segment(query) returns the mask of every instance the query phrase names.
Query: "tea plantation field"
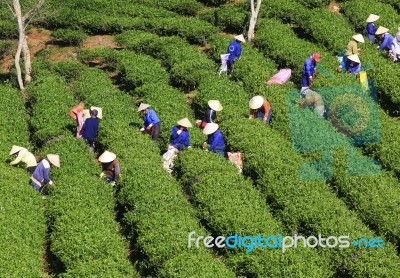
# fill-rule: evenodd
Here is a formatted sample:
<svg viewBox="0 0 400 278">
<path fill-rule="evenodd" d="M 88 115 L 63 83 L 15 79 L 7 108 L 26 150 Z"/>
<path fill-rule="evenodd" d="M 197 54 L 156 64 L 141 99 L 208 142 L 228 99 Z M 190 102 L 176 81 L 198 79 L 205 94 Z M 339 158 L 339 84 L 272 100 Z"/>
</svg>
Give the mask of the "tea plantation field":
<svg viewBox="0 0 400 278">
<path fill-rule="evenodd" d="M 364 32 L 366 19 L 370 13 L 381 15 L 376 25 L 386 26 L 393 35 L 400 25 L 400 5 L 395 0 L 347 0 L 338 2 L 339 12 L 332 11 L 328 0 L 287 0 L 263 1 L 253 42 L 242 44 L 243 51 L 231 77 L 217 74 L 222 55 L 235 34 L 246 34 L 251 13 L 249 1 L 205 0 L 48 0 L 27 28 L 28 42 L 34 50 L 32 60 L 32 81 L 23 93 L 18 89 L 15 67 L 12 62 L 18 36 L 16 20 L 5 1 L 0 7 L 0 57 L 2 64 L 0 75 L 0 172 L 2 191 L 0 195 L 0 277 L 316 277 L 351 278 L 400 277 L 400 121 L 400 68 L 370 42 L 362 44 L 360 58 L 369 77 L 369 90 L 363 90 L 358 79 L 351 75 L 338 73 L 336 55 L 345 48 L 352 35 Z M 172 176 L 162 168 L 162 155 L 167 149 L 171 129 L 180 118 L 188 117 L 193 124 L 201 118 L 209 99 L 218 99 L 224 106 L 217 119 L 229 152 L 243 152 L 243 173 L 239 174 L 235 165 L 215 154 L 203 151 L 200 146 L 206 138 L 196 126 L 190 130 L 192 148 L 178 154 Z M 316 51 L 322 54 L 314 86 L 323 98 L 328 110 L 343 109 L 345 121 L 362 127 L 346 133 L 331 121 L 317 117 L 311 110 L 297 108 L 298 92 L 304 60 Z M 50 175 L 55 184 L 44 200 L 28 183 L 30 177 L 22 166 L 11 168 L 9 152 L 13 144 L 27 147 L 40 159 L 51 153 L 60 154 L 61 168 L 53 168 Z M 103 108 L 96 150 L 92 154 L 83 140 L 74 137 L 75 122 L 66 114 L 79 101 Z M 100 166 L 97 157 L 105 150 L 116 152 L 122 175 L 115 189 L 99 178 Z M 158 143 L 138 131 L 144 120 L 136 110 L 141 102 L 149 103 L 161 119 L 161 133 Z M 271 103 L 273 118 L 271 126 L 248 118 L 248 101 L 254 95 L 262 95 Z M 199 248 L 194 247 L 197 236 L 250 236 L 237 248 L 204 247 L 201 239 Z M 280 236 L 332 238 L 323 246 L 304 247 L 302 242 L 284 249 L 272 241 Z M 266 85 L 265 81 L 282 68 L 292 68 L 292 78 L 284 85 Z M 270 237 L 268 248 L 256 247 L 257 235 Z M 37 1 L 27 0 L 21 3 L 24 12 L 28 11 Z M 341 248 L 333 241 L 344 236 L 349 244 Z M 189 249 L 190 232 L 195 232 Z"/>
</svg>

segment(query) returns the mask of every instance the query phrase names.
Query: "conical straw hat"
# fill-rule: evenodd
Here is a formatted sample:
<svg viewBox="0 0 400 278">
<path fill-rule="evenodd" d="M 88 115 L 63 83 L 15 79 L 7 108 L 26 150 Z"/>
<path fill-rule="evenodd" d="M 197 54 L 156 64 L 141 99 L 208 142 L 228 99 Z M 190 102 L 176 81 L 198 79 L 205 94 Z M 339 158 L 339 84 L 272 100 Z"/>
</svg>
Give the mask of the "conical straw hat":
<svg viewBox="0 0 400 278">
<path fill-rule="evenodd" d="M 385 33 L 389 31 L 390 30 L 382 26 L 379 26 L 379 27 L 376 32 L 375 34 L 378 35 L 384 34 Z"/>
<path fill-rule="evenodd" d="M 147 109 L 149 106 L 150 108 L 150 105 L 145 103 L 141 103 L 137 111 L 139 112 L 140 111 Z"/>
<path fill-rule="evenodd" d="M 116 158 L 116 154 L 113 153 L 108 151 L 106 151 L 97 159 L 102 163 L 107 163 L 111 162 Z"/>
<path fill-rule="evenodd" d="M 363 43 L 365 42 L 364 38 L 363 38 L 362 34 L 357 34 L 351 37 L 358 42 Z"/>
<path fill-rule="evenodd" d="M 91 112 L 93 110 L 97 110 L 98 113 L 97 118 L 102 119 L 102 109 L 101 107 L 97 107 L 94 106 L 90 107 Z"/>
<path fill-rule="evenodd" d="M 47 158 L 51 164 L 52 163 L 54 166 L 59 167 L 60 167 L 60 162 L 59 155 L 53 154 L 49 154 L 48 153 Z"/>
<path fill-rule="evenodd" d="M 238 35 L 234 37 L 235 39 L 244 43 L 246 42 L 244 37 L 241 33 L 240 35 Z"/>
<path fill-rule="evenodd" d="M 367 19 L 366 21 L 367 23 L 371 23 L 376 21 L 380 18 L 379 16 L 374 14 L 370 14 Z"/>
<path fill-rule="evenodd" d="M 202 132 L 204 133 L 202 134 L 208 135 L 213 133 L 218 130 L 219 126 L 218 124 L 214 123 L 207 123 L 207 124 L 204 128 Z"/>
<path fill-rule="evenodd" d="M 361 63 L 359 58 L 357 54 L 353 54 L 355 55 L 351 55 L 347 57 L 348 59 L 352 61 L 357 63 Z"/>
<path fill-rule="evenodd" d="M 24 149 L 24 147 L 18 146 L 17 145 L 13 145 L 11 150 L 9 154 L 10 155 L 14 154 Z"/>
<path fill-rule="evenodd" d="M 82 117 L 85 119 L 90 118 L 90 110 L 89 109 L 85 109 L 84 108 Z"/>
<path fill-rule="evenodd" d="M 176 123 L 179 125 L 187 128 L 191 128 L 192 126 L 192 125 L 188 118 L 184 118 L 180 120 Z"/>
<path fill-rule="evenodd" d="M 220 100 L 209 100 L 208 102 L 208 106 L 213 110 L 217 111 L 221 111 L 223 108 L 220 102 L 218 101 Z"/>
<path fill-rule="evenodd" d="M 254 96 L 249 102 L 249 107 L 252 109 L 257 109 L 261 107 L 264 101 L 264 98 L 261 96 Z"/>
</svg>

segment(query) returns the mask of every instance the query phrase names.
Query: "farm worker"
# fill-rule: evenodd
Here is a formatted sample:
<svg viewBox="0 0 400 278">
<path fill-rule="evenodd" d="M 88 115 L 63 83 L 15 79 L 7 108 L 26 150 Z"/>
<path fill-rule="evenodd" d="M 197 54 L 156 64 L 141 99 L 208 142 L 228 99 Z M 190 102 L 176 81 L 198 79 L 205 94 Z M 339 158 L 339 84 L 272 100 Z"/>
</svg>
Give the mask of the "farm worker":
<svg viewBox="0 0 400 278">
<path fill-rule="evenodd" d="M 98 159 L 102 164 L 102 171 L 100 175 L 100 178 L 106 177 L 106 182 L 112 184 L 114 186 L 121 174 L 120 170 L 120 166 L 119 162 L 116 158 L 116 154 L 113 153 L 108 151 L 105 151 Z"/>
<path fill-rule="evenodd" d="M 367 22 L 366 31 L 366 35 L 370 42 L 371 41 L 373 44 L 375 41 L 375 34 L 377 30 L 373 22 L 377 21 L 380 17 L 379 16 L 374 14 L 370 14 L 367 19 L 366 22 Z"/>
<path fill-rule="evenodd" d="M 323 100 L 321 96 L 316 92 L 310 89 L 305 89 L 306 93 L 304 99 L 300 101 L 299 106 L 302 107 L 308 107 L 313 108 L 314 113 L 318 115 L 319 116 L 324 117 L 325 112 L 326 112 Z"/>
<path fill-rule="evenodd" d="M 175 158 L 179 151 L 183 150 L 186 147 L 190 147 L 190 135 L 187 129 L 192 127 L 192 125 L 188 118 L 183 118 L 177 122 L 177 125 L 172 128 L 169 142 L 168 151 L 163 154 L 163 166 L 168 172 L 172 172 L 173 163 L 173 159 Z"/>
<path fill-rule="evenodd" d="M 210 100 L 209 99 L 207 108 L 204 114 L 203 120 L 197 120 L 195 124 L 201 128 L 204 128 L 207 123 L 212 123 L 215 121 L 216 117 L 216 112 L 222 111 L 223 108 L 219 100 Z"/>
<path fill-rule="evenodd" d="M 262 119 L 265 124 L 269 124 L 272 116 L 272 112 L 271 107 L 268 101 L 262 96 L 254 96 L 249 102 L 250 111 L 249 114 L 249 119 L 258 118 L 262 118 Z"/>
<path fill-rule="evenodd" d="M 38 192 L 42 191 L 44 185 L 49 184 L 49 185 L 53 185 L 52 179 L 51 181 L 49 177 L 50 170 L 50 166 L 51 164 L 57 167 L 60 167 L 60 160 L 58 155 L 54 154 L 48 154 L 46 158 L 41 160 L 41 161 L 37 166 L 31 177 L 31 184 L 34 188 Z"/>
<path fill-rule="evenodd" d="M 37 166 L 37 164 L 35 156 L 26 149 L 26 148 L 14 145 L 13 145 L 9 155 L 15 155 L 16 159 L 11 162 L 10 161 L 10 165 L 16 165 L 22 161 L 22 162 L 26 164 L 26 169 L 28 173 L 33 174 L 33 173 Z"/>
<path fill-rule="evenodd" d="M 395 62 L 400 62 L 400 32 L 399 35 L 396 36 L 396 38 L 394 38 L 393 43 L 391 57 L 394 63 Z"/>
<path fill-rule="evenodd" d="M 320 54 L 316 52 L 306 60 L 303 66 L 302 72 L 301 91 L 309 87 L 314 80 L 314 76 L 316 73 L 316 65 L 320 60 Z"/>
<path fill-rule="evenodd" d="M 76 120 L 77 127 L 76 128 L 76 136 L 77 138 L 81 138 L 82 136 L 82 129 L 84 122 L 83 115 L 83 111 L 85 104 L 82 102 L 80 102 L 80 103 L 71 109 L 68 114 L 72 119 Z"/>
<path fill-rule="evenodd" d="M 219 130 L 219 125 L 215 123 L 208 123 L 204 129 L 202 130 L 203 134 L 208 135 L 208 139 L 202 144 L 202 148 L 207 150 L 208 151 L 214 152 L 222 156 L 223 157 L 225 157 L 225 142 L 223 137 L 220 131 Z M 207 144 L 209 145 L 207 149 Z"/>
<path fill-rule="evenodd" d="M 96 138 L 99 126 L 99 119 L 97 118 L 98 114 L 97 108 L 92 110 L 90 110 L 90 118 L 86 119 L 86 120 L 82 128 L 82 136 L 86 141 L 86 142 L 89 146 L 90 151 L 94 150 Z"/>
<path fill-rule="evenodd" d="M 349 61 L 347 65 L 347 70 L 348 72 L 353 74 L 357 74 L 360 72 L 361 68 L 361 63 L 359 58 L 357 54 L 352 55 L 348 56 L 348 61 Z"/>
<path fill-rule="evenodd" d="M 383 40 L 380 46 L 377 47 L 378 51 L 379 49 L 380 51 L 385 49 L 389 51 L 392 49 L 393 40 L 393 36 L 388 33 L 389 30 L 386 28 L 382 26 L 380 26 L 376 32 L 375 34 L 377 35 L 381 35 L 381 36 Z"/>
<path fill-rule="evenodd" d="M 151 136 L 152 140 L 157 141 L 159 136 L 160 130 L 160 121 L 155 111 L 151 109 L 149 109 L 150 105 L 149 104 L 141 103 L 137 111 L 142 111 L 144 116 L 144 124 L 140 131 L 145 131 L 151 134 Z"/>
<path fill-rule="evenodd" d="M 227 63 L 228 70 L 228 74 L 231 74 L 233 69 L 233 65 L 236 60 L 240 57 L 242 51 L 241 42 L 245 43 L 246 42 L 244 37 L 241 33 L 240 35 L 236 35 L 234 38 L 235 40 L 230 43 L 228 47 L 227 52 L 229 55 Z"/>
</svg>

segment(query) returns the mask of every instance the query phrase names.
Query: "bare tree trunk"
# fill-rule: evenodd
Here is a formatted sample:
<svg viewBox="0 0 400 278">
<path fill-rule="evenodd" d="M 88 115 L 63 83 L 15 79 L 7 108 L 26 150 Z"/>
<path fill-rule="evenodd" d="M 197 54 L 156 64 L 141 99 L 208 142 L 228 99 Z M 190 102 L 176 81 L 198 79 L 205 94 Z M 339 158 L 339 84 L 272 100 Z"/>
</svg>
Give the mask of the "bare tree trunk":
<svg viewBox="0 0 400 278">
<path fill-rule="evenodd" d="M 25 35 L 24 30 L 22 17 L 21 8 L 19 1 L 20 0 L 13 0 L 13 5 L 15 13 L 16 18 L 17 16 L 18 26 L 19 38 L 17 51 L 15 57 L 15 64 L 17 73 L 17 77 L 19 86 L 21 91 L 25 90 L 24 84 L 22 79 L 22 75 L 20 65 L 20 58 L 23 45 L 25 39 Z"/>
<path fill-rule="evenodd" d="M 17 18 L 18 26 L 19 38 L 17 51 L 15 57 L 15 65 L 17 73 L 17 77 L 20 90 L 25 90 L 24 83 L 31 82 L 32 78 L 31 77 L 31 64 L 30 53 L 25 32 L 26 25 L 27 25 L 32 17 L 43 5 L 45 0 L 40 0 L 26 15 L 22 16 L 21 8 L 19 0 L 13 0 L 13 4 L 14 14 Z M 21 51 L 24 55 L 24 59 L 25 77 L 23 82 L 20 64 Z"/>
<path fill-rule="evenodd" d="M 25 36 L 22 47 L 22 51 L 24 56 L 25 76 L 24 80 L 26 84 L 32 81 L 31 72 L 31 62 L 30 53 L 27 42 L 27 36 Z"/>
<path fill-rule="evenodd" d="M 260 8 L 262 0 L 257 0 L 257 5 L 258 6 L 254 7 L 254 0 L 250 0 L 251 4 L 251 16 L 248 33 L 248 41 L 252 41 L 254 38 L 254 32 L 258 15 Z"/>
</svg>

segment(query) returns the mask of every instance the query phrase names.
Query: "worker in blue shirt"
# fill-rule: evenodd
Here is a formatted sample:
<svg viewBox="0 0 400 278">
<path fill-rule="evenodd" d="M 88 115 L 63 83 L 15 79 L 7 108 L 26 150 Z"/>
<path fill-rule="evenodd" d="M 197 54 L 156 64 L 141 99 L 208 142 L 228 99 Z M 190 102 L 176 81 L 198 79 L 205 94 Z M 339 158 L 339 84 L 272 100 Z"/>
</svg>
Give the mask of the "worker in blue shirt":
<svg viewBox="0 0 400 278">
<path fill-rule="evenodd" d="M 349 63 L 347 65 L 347 70 L 348 72 L 353 74 L 357 74 L 360 72 L 361 68 L 361 63 L 359 58 L 357 54 L 355 54 L 347 57 Z"/>
<path fill-rule="evenodd" d="M 90 151 L 94 151 L 96 139 L 99 126 L 98 112 L 96 109 L 92 109 L 94 110 L 90 110 L 90 118 L 86 119 L 83 125 L 82 130 L 82 136 L 86 141 L 86 142 L 89 146 Z"/>
<path fill-rule="evenodd" d="M 379 16 L 374 14 L 370 14 L 367 19 L 366 22 L 367 22 L 366 31 L 366 35 L 369 40 L 373 43 L 375 42 L 375 34 L 377 30 L 373 22 L 377 21 L 380 17 Z"/>
<path fill-rule="evenodd" d="M 243 42 L 244 44 L 245 40 L 243 35 L 238 35 L 234 37 L 236 41 L 232 41 L 229 45 L 227 51 L 229 55 L 227 63 L 228 73 L 230 75 L 232 74 L 233 66 L 234 62 L 240 57 L 242 51 L 241 44 L 239 43 Z"/>
<path fill-rule="evenodd" d="M 188 118 L 185 118 L 180 120 L 176 123 L 179 125 L 174 126 L 171 131 L 170 139 L 169 144 L 175 148 L 179 151 L 180 151 L 185 147 L 189 147 L 190 145 L 190 135 L 187 129 L 188 128 L 192 127 L 192 125 L 189 120 Z"/>
<path fill-rule="evenodd" d="M 380 46 L 376 47 L 379 51 L 384 50 L 388 50 L 389 52 L 392 48 L 393 42 L 393 36 L 388 33 L 389 30 L 386 28 L 382 26 L 380 26 L 377 30 L 375 34 L 377 35 L 381 35 L 381 36 L 383 40 Z"/>
<path fill-rule="evenodd" d="M 149 104 L 141 103 L 138 109 L 138 111 L 142 111 L 144 116 L 144 124 L 140 131 L 145 131 L 152 135 L 151 136 L 152 140 L 157 141 L 159 137 L 160 131 L 160 121 L 155 111 L 151 109 L 149 109 L 150 105 Z"/>
<path fill-rule="evenodd" d="M 304 90 L 310 87 L 312 81 L 313 83 L 314 79 L 314 75 L 316 74 L 316 65 L 320 60 L 320 54 L 316 52 L 306 60 L 303 66 L 302 73 L 301 88 L 302 96 L 304 91 Z"/>
<path fill-rule="evenodd" d="M 219 130 L 219 125 L 215 123 L 208 123 L 204 129 L 203 130 L 203 134 L 208 135 L 208 137 L 207 141 L 202 144 L 202 148 L 212 152 L 214 152 L 222 156 L 223 157 L 225 157 L 225 142 L 223 137 L 220 131 Z M 208 147 L 207 149 L 207 145 L 209 145 Z"/>
<path fill-rule="evenodd" d="M 182 151 L 185 147 L 190 148 L 190 135 L 187 129 L 192 127 L 192 125 L 188 118 L 185 118 L 178 121 L 176 126 L 172 127 L 169 143 L 168 150 L 163 155 L 163 167 L 167 172 L 172 173 L 173 166 L 173 160 L 181 150 Z"/>
</svg>

